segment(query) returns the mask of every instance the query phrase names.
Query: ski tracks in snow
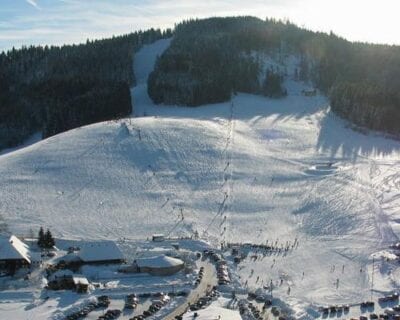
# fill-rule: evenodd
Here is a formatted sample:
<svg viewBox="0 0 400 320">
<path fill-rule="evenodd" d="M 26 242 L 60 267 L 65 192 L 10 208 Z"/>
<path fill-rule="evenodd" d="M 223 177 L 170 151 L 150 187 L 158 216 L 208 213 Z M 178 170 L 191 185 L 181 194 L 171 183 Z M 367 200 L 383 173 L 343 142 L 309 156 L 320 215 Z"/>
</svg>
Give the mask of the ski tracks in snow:
<svg viewBox="0 0 400 320">
<path fill-rule="evenodd" d="M 232 226 L 230 222 L 230 208 L 233 202 L 234 180 L 233 181 L 234 168 L 232 156 L 232 149 L 234 141 L 235 124 L 234 113 L 234 103 L 232 100 L 229 110 L 229 117 L 226 123 L 227 129 L 227 134 L 225 140 L 225 145 L 222 154 L 221 162 L 222 172 L 222 183 L 220 189 L 222 195 L 222 199 L 218 206 L 218 209 L 203 233 L 203 235 L 207 235 L 209 230 L 214 227 L 217 233 L 216 238 L 221 242 L 225 242 L 230 239 L 229 236 L 232 231 Z"/>
<path fill-rule="evenodd" d="M 377 208 L 376 220 L 379 227 L 382 243 L 383 244 L 391 244 L 398 241 L 399 239 L 392 226 L 396 226 L 397 230 L 399 228 L 400 220 L 399 210 L 400 202 L 400 162 L 386 163 L 387 168 L 384 171 L 380 169 L 381 164 L 377 164 L 377 160 L 370 159 L 370 172 L 369 176 L 371 193 L 373 193 Z"/>
</svg>

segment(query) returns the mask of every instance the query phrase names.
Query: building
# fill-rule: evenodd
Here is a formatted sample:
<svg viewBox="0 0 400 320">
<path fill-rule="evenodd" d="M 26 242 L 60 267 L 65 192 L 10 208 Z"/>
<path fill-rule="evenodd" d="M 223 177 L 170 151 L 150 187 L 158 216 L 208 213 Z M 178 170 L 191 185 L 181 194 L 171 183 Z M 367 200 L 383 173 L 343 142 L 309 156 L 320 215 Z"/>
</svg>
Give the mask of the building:
<svg viewBox="0 0 400 320">
<path fill-rule="evenodd" d="M 7 237 L 0 237 L 0 270 L 9 274 L 13 275 L 18 269 L 23 268 L 29 268 L 31 265 L 31 256 L 29 246 L 24 243 L 15 236 L 13 235 Z"/>
<path fill-rule="evenodd" d="M 74 289 L 74 286 L 72 278 L 74 273 L 70 270 L 66 269 L 64 270 L 59 270 L 55 272 L 48 277 L 48 288 L 52 290 L 70 290 Z"/>
<path fill-rule="evenodd" d="M 134 265 L 138 271 L 136 272 L 148 273 L 152 275 L 161 276 L 165 276 L 174 274 L 178 272 L 184 268 L 184 263 L 182 260 L 163 255 L 159 256 L 138 259 L 134 261 Z"/>
<path fill-rule="evenodd" d="M 67 270 L 61 270 L 57 271 L 49 276 L 48 283 L 48 288 L 52 290 L 74 290 L 79 293 L 86 293 L 89 287 L 89 283 L 88 279 L 84 276 L 80 274 L 75 274 L 71 271 L 66 269 Z"/>
<path fill-rule="evenodd" d="M 88 279 L 84 276 L 79 274 L 74 274 L 72 277 L 72 279 L 76 292 L 81 293 L 85 293 L 87 292 L 89 287 L 89 283 Z"/>
<path fill-rule="evenodd" d="M 77 255 L 82 262 L 88 264 L 103 264 L 120 263 L 125 262 L 124 256 L 123 254 L 115 243 L 111 241 L 97 241 L 93 242 L 87 242 L 81 245 L 79 251 Z"/>
<path fill-rule="evenodd" d="M 165 236 L 162 234 L 154 234 L 152 237 L 152 241 L 155 242 L 163 242 L 165 240 Z"/>
</svg>

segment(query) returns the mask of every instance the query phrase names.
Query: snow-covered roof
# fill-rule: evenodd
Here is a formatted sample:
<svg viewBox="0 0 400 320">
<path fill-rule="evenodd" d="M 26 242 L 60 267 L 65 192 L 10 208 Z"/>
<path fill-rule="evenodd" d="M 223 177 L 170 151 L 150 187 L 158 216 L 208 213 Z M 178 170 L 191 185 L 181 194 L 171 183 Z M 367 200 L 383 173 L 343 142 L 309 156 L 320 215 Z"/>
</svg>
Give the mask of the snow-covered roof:
<svg viewBox="0 0 400 320">
<path fill-rule="evenodd" d="M 136 259 L 136 264 L 140 267 L 160 268 L 164 268 L 178 266 L 185 264 L 182 260 L 175 258 L 170 257 L 163 255 L 160 256 L 158 256 L 146 258 Z"/>
<path fill-rule="evenodd" d="M 79 284 L 88 285 L 89 285 L 89 282 L 87 278 L 83 275 L 79 274 L 74 274 L 72 278 L 75 285 Z"/>
<path fill-rule="evenodd" d="M 15 236 L 11 235 L 10 237 L 0 237 L 0 260 L 17 260 L 21 259 L 25 260 L 30 263 L 31 263 L 30 255 L 29 246 L 24 243 Z"/>
<path fill-rule="evenodd" d="M 50 275 L 49 278 L 50 281 L 55 280 L 62 278 L 66 278 L 71 277 L 73 276 L 73 272 L 71 270 L 67 269 L 62 269 L 64 270 L 59 270 Z"/>
<path fill-rule="evenodd" d="M 118 260 L 123 260 L 124 258 L 123 254 L 115 243 L 111 241 L 97 241 L 95 242 L 87 242 L 81 245 L 78 255 L 81 260 L 85 262 L 107 261 Z"/>
<path fill-rule="evenodd" d="M 77 261 L 81 260 L 77 253 L 73 252 L 74 253 L 69 253 L 63 256 L 58 257 L 55 261 L 63 261 L 70 262 Z"/>
</svg>

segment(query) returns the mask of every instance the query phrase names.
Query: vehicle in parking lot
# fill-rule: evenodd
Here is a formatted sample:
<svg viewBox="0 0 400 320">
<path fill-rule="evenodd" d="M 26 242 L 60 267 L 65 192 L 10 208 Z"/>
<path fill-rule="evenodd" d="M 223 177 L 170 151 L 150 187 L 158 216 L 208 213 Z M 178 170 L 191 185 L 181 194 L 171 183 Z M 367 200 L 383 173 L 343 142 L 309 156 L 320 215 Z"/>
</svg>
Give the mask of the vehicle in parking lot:
<svg viewBox="0 0 400 320">
<path fill-rule="evenodd" d="M 378 299 L 378 302 L 381 303 L 393 301 L 399 300 L 399 295 L 398 293 L 394 293 L 391 295 L 385 296 Z"/>
<path fill-rule="evenodd" d="M 361 308 L 367 308 L 374 307 L 375 303 L 372 301 L 365 301 L 360 304 Z"/>
<path fill-rule="evenodd" d="M 395 315 L 396 313 L 396 311 L 392 308 L 388 308 L 384 310 L 384 313 L 390 315 Z"/>
<path fill-rule="evenodd" d="M 277 307 L 273 307 L 272 306 L 271 311 L 274 316 L 279 316 L 280 312 L 278 308 Z"/>
<path fill-rule="evenodd" d="M 143 312 L 143 316 L 146 318 L 152 315 L 154 313 L 150 312 L 152 311 L 146 310 Z"/>
<path fill-rule="evenodd" d="M 111 310 L 107 310 L 107 312 L 105 314 L 98 317 L 98 320 L 110 320 L 117 319 L 121 314 L 122 313 L 121 310 L 115 309 Z"/>
</svg>

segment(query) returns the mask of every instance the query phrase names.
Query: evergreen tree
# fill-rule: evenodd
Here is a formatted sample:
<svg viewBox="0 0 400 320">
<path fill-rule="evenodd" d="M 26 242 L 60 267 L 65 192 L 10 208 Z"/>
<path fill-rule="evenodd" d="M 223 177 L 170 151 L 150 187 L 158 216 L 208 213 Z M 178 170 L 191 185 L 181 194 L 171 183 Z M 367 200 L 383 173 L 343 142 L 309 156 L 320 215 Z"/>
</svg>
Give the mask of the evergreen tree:
<svg viewBox="0 0 400 320">
<path fill-rule="evenodd" d="M 44 248 L 45 246 L 45 236 L 44 232 L 43 227 L 40 227 L 40 229 L 38 235 L 38 239 L 37 243 L 40 248 Z"/>
<path fill-rule="evenodd" d="M 273 98 L 277 98 L 282 97 L 287 95 L 287 91 L 282 86 L 283 79 L 281 75 L 271 70 L 267 70 L 266 76 L 264 81 L 263 90 L 263 94 L 266 96 Z"/>
<path fill-rule="evenodd" d="M 278 59 L 293 55 L 299 58 L 299 64 L 294 72 L 294 78 L 310 83 L 330 97 L 332 110 L 339 115 L 359 125 L 400 135 L 400 46 L 392 46 L 350 42 L 333 34 L 316 33 L 296 26 L 290 23 L 268 19 L 264 21 L 250 17 L 228 17 L 184 21 L 176 26 L 172 44 L 158 59 L 154 70 L 149 79 L 148 86 L 149 95 L 156 104 L 161 103 L 193 106 L 230 100 L 232 92 L 262 93 L 270 97 L 276 98 L 286 95 L 286 90 L 282 86 L 282 82 L 276 74 L 272 73 L 264 80 L 259 81 L 260 72 L 263 62 L 252 58 L 259 53 Z"/>
<path fill-rule="evenodd" d="M 49 249 L 54 247 L 55 243 L 55 241 L 49 229 L 48 228 L 44 236 L 44 246 Z"/>
<path fill-rule="evenodd" d="M 302 56 L 300 62 L 300 70 L 298 73 L 298 79 L 307 82 L 309 79 L 309 64 L 307 58 L 308 57 Z"/>
<path fill-rule="evenodd" d="M 23 47 L 0 53 L 0 149 L 13 146 L 20 143 L 34 132 L 42 131 L 43 138 L 80 126 L 131 114 L 132 110 L 130 95 L 130 87 L 135 84 L 133 68 L 133 55 L 141 46 L 172 35 L 172 30 L 164 31 L 151 29 L 108 39 L 88 41 L 84 44 L 46 47 L 38 46 Z"/>
</svg>

